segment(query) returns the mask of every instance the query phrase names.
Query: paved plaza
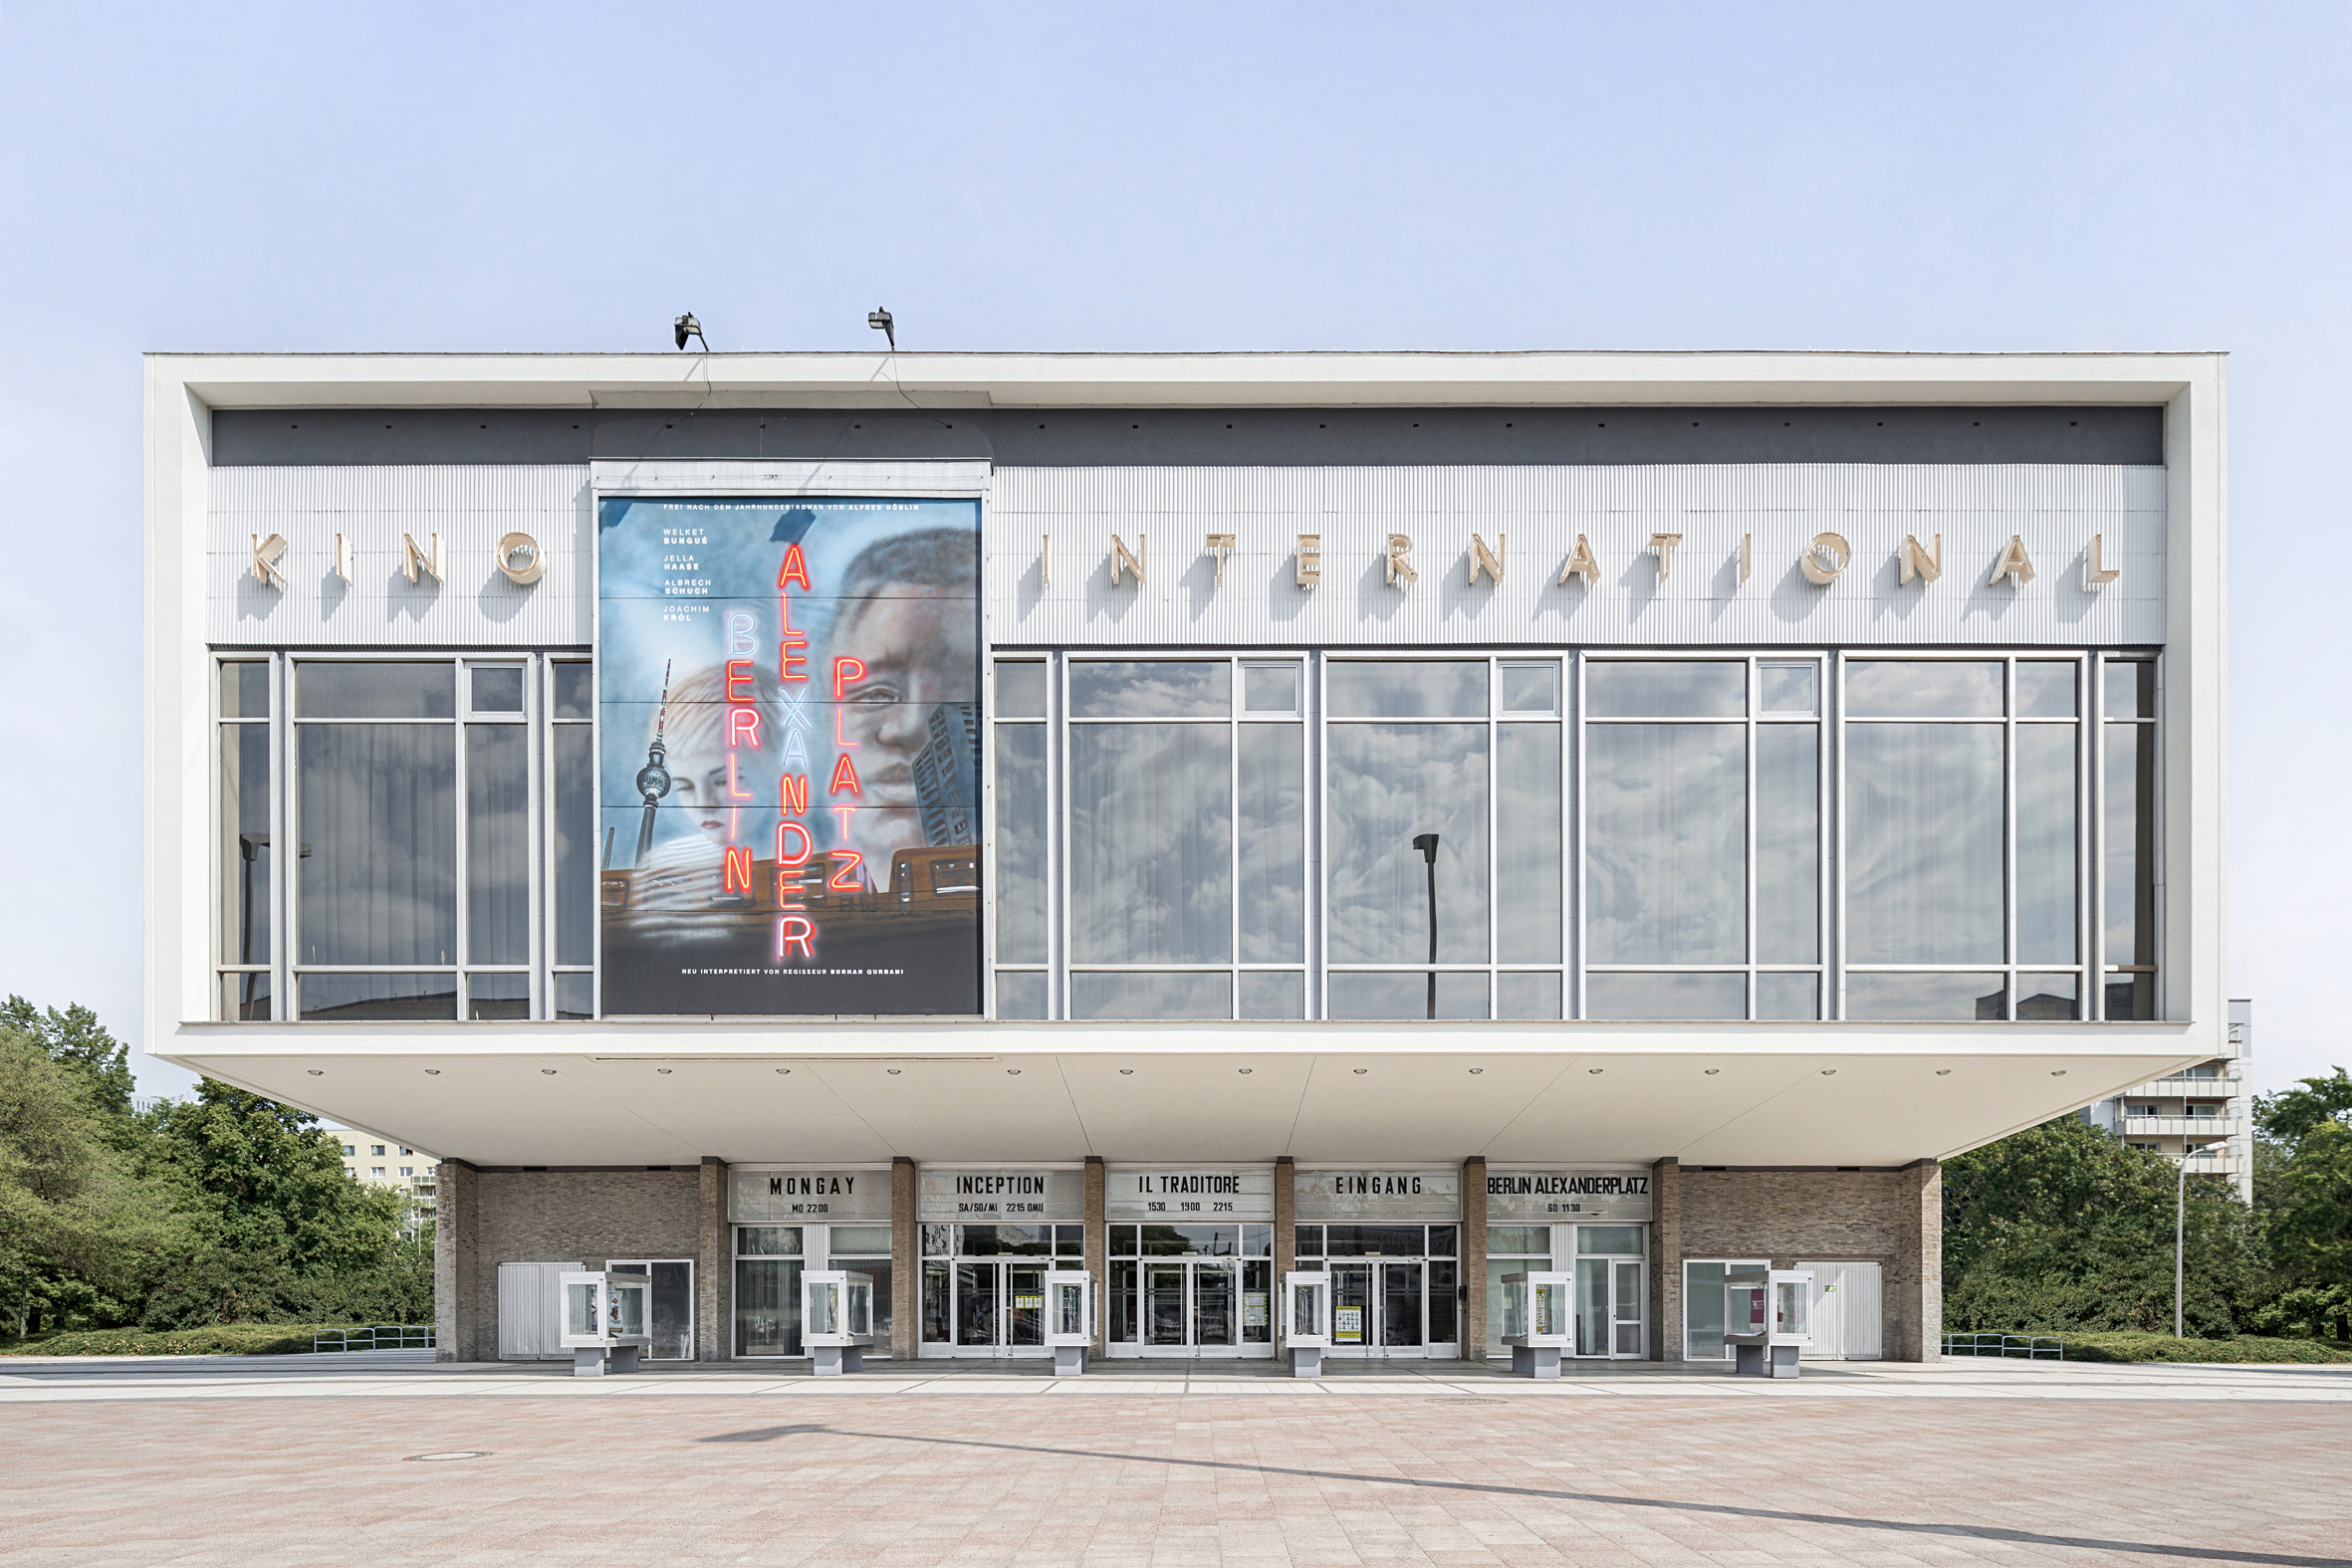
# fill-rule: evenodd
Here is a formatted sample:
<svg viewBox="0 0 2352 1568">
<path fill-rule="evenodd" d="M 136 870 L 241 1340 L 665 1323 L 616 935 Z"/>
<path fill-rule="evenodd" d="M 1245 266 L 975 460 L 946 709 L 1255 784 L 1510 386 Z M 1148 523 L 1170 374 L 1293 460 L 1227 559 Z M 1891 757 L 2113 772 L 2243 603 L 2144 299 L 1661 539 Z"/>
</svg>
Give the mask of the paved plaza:
<svg viewBox="0 0 2352 1568">
<path fill-rule="evenodd" d="M 1532 1385 L 1453 1363 L 1357 1370 L 1306 1384 L 1225 1368 L 1119 1368 L 1071 1381 L 997 1369 L 887 1369 L 836 1382 L 739 1365 L 576 1381 L 564 1367 L 443 1367 L 396 1353 L 343 1357 L 0 1362 L 0 1462 L 13 1482 L 0 1512 L 0 1562 L 51 1565 L 895 1564 L 1263 1565 L 1628 1563 L 2352 1563 L 2352 1368 L 2169 1368 L 2000 1363 L 1816 1368 L 1792 1384 L 1644 1366 Z"/>
</svg>

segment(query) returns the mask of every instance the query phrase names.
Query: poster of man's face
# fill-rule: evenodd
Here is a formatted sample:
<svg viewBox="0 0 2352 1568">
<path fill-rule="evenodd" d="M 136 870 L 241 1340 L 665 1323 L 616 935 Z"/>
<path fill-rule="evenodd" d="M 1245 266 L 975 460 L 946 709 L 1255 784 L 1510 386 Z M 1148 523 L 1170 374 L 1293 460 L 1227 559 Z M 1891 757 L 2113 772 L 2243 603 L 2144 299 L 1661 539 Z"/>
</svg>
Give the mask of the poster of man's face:
<svg viewBox="0 0 2352 1568">
<path fill-rule="evenodd" d="M 980 914 L 978 504 L 972 501 L 604 499 L 598 504 L 601 1002 L 603 1015 L 972 1014 L 980 1010 Z"/>
</svg>

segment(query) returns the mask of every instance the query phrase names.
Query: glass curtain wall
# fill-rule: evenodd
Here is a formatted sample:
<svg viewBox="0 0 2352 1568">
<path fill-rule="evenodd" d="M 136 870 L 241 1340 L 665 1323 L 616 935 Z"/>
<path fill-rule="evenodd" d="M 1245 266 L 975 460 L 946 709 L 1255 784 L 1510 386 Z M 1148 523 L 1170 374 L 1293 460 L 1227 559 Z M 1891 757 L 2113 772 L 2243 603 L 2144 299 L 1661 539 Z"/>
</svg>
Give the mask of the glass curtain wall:
<svg viewBox="0 0 2352 1568">
<path fill-rule="evenodd" d="M 1626 654 L 1102 658 L 1042 654 L 998 663 L 998 1010 L 1006 1017 L 1180 1017 L 2031 1020 L 2156 1014 L 2157 662 L 2150 656 L 2049 652 L 1899 657 L 1800 652 L 1699 656 Z"/>
<path fill-rule="evenodd" d="M 1558 660 L 1331 660 L 1325 666 L 1327 1016 L 1334 1018 L 1561 1018 L 1564 951 L 1561 671 Z"/>
<path fill-rule="evenodd" d="M 1846 1016 L 1858 1019 L 2066 1019 L 2084 1016 L 2082 820 L 2084 660 L 2076 659 L 1850 659 L 1845 662 L 1845 793 L 1847 817 Z"/>
<path fill-rule="evenodd" d="M 223 658 L 218 665 L 216 948 L 222 1018 L 480 1020 L 593 1014 L 594 901 L 592 669 L 587 660 L 511 654 L 477 657 L 374 659 L 282 655 Z M 273 848 L 283 841 L 300 845 L 283 871 Z"/>
<path fill-rule="evenodd" d="M 1594 660 L 1584 663 L 1586 975 L 1584 1017 L 1607 1019 L 1815 1019 L 1821 1016 L 1822 910 L 1820 663 L 1816 660 Z"/>
</svg>

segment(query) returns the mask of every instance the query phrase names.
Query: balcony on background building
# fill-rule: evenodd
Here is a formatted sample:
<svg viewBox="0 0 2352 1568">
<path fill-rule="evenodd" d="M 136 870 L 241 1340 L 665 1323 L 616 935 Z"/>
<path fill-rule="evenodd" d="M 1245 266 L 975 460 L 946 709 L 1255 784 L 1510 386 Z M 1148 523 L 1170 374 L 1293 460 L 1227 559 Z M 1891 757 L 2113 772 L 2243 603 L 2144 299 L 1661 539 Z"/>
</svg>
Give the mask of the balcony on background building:
<svg viewBox="0 0 2352 1568">
<path fill-rule="evenodd" d="M 2123 1135 L 2128 1138 L 2153 1136 L 2216 1139 L 2235 1137 L 2245 1130 L 2243 1118 L 2222 1116 L 2212 1117 L 2195 1117 L 2175 1115 L 2125 1116 L 2121 1125 Z"/>
</svg>

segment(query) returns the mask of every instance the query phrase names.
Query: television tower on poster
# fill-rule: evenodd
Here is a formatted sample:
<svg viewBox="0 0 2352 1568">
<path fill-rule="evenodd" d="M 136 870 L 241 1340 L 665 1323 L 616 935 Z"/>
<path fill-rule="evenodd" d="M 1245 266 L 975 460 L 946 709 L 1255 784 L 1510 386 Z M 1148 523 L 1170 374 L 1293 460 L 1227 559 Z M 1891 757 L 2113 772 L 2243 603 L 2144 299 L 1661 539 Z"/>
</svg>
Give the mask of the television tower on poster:
<svg viewBox="0 0 2352 1568">
<path fill-rule="evenodd" d="M 647 764 L 636 775 L 635 785 L 643 798 L 643 810 L 634 863 L 640 871 L 646 866 L 653 837 L 657 802 L 670 790 L 672 780 L 666 766 L 666 750 L 663 738 L 666 721 L 666 704 L 672 664 L 665 661 L 664 680 L 657 714 L 656 733 L 650 745 Z"/>
</svg>

